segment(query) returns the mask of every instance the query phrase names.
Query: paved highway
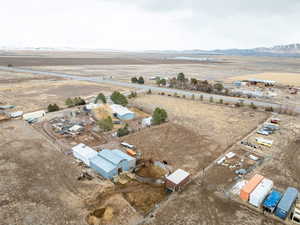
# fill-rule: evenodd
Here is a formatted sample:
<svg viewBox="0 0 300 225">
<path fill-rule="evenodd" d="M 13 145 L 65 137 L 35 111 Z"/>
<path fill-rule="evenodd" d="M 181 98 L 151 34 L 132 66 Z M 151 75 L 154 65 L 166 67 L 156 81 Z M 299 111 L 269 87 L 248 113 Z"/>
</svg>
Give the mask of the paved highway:
<svg viewBox="0 0 300 225">
<path fill-rule="evenodd" d="M 186 90 L 182 90 L 166 88 L 147 85 L 143 85 L 130 83 L 122 82 L 111 80 L 105 80 L 100 78 L 90 77 L 86 77 L 69 74 L 54 72 L 44 71 L 40 71 L 22 68 L 8 67 L 0 66 L 0 70 L 15 72 L 21 72 L 34 74 L 39 75 L 44 75 L 58 77 L 66 78 L 76 80 L 86 81 L 98 83 L 105 83 L 118 86 L 139 89 L 142 91 L 146 91 L 150 89 L 156 92 L 163 92 L 167 93 L 172 94 L 176 93 L 180 95 L 185 95 L 189 97 L 193 95 L 198 99 L 201 95 L 205 98 L 208 99 L 213 96 L 214 101 L 217 101 L 222 98 L 224 102 L 234 103 L 242 101 L 246 104 L 251 104 L 252 101 L 256 106 L 265 107 L 271 107 L 276 108 L 285 107 L 282 105 L 254 100 L 219 95 L 205 93 L 199 92 L 195 92 Z M 295 107 L 296 112 L 300 112 L 300 107 Z"/>
</svg>

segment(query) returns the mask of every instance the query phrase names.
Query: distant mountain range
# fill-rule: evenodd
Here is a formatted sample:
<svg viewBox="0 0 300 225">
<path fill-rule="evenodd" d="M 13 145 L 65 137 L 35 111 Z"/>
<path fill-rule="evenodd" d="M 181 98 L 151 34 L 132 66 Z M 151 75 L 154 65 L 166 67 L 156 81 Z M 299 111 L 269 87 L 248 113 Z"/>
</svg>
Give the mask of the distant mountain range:
<svg viewBox="0 0 300 225">
<path fill-rule="evenodd" d="M 290 44 L 286 45 L 278 45 L 273 47 L 267 48 L 269 47 L 262 47 L 250 49 L 227 49 L 205 50 L 197 50 L 199 49 L 191 50 L 175 51 L 171 50 L 159 51 L 148 51 L 146 52 L 157 53 L 175 54 L 200 55 L 231 55 L 252 56 L 269 56 L 296 57 L 300 57 L 300 44 Z"/>
<path fill-rule="evenodd" d="M 271 47 L 261 47 L 249 49 L 227 49 L 205 50 L 196 49 L 192 50 L 153 50 L 141 51 L 144 53 L 172 54 L 189 55 L 229 55 L 252 56 L 265 56 L 300 57 L 300 43 L 297 44 L 279 45 Z M 108 49 L 98 49 L 78 48 L 62 47 L 58 48 L 40 47 L 15 48 L 8 47 L 0 47 L 0 50 L 8 51 L 11 50 L 20 50 L 53 51 L 87 51 L 104 52 L 102 51 L 109 52 L 127 52 L 127 51 Z M 135 52 L 134 50 L 129 52 Z"/>
</svg>

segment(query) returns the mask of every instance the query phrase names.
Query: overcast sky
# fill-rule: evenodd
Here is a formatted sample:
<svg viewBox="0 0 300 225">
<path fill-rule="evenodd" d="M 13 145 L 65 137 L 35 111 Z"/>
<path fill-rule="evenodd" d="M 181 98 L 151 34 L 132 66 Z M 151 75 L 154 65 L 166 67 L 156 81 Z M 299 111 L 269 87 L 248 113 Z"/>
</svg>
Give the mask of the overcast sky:
<svg viewBox="0 0 300 225">
<path fill-rule="evenodd" d="M 248 48 L 300 42 L 300 0 L 1 0 L 0 17 L 0 46 L 23 47 L 29 46 L 34 47 L 63 47 L 117 49 L 125 50 L 200 49 L 235 48 Z"/>
</svg>

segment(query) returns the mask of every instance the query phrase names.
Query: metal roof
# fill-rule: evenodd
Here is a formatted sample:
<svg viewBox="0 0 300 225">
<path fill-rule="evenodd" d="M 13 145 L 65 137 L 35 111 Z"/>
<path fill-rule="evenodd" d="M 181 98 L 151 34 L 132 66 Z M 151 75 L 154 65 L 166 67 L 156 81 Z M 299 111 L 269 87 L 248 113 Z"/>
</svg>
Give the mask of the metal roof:
<svg viewBox="0 0 300 225">
<path fill-rule="evenodd" d="M 100 168 L 106 172 L 109 172 L 117 168 L 116 167 L 116 166 L 110 162 L 103 158 L 99 156 L 96 156 L 92 158 L 91 157 L 90 162 L 94 165 L 95 165 Z"/>
<path fill-rule="evenodd" d="M 273 190 L 267 197 L 263 204 L 265 206 L 263 207 L 270 208 L 275 208 L 280 200 L 282 196 L 282 194 L 278 191 Z"/>
<path fill-rule="evenodd" d="M 247 81 L 254 82 L 267 83 L 274 84 L 277 82 L 273 80 L 266 80 L 260 79 L 252 78 Z"/>
<path fill-rule="evenodd" d="M 288 187 L 282 198 L 279 203 L 277 207 L 281 209 L 283 209 L 287 211 L 289 210 L 291 206 L 298 196 L 298 190 L 292 187 Z"/>
<path fill-rule="evenodd" d="M 110 150 L 106 149 L 104 149 L 98 153 L 98 155 L 116 165 L 118 165 L 121 161 L 125 160 L 125 159 L 116 154 Z"/>
<path fill-rule="evenodd" d="M 113 153 L 126 160 L 129 161 L 135 160 L 136 159 L 132 157 L 118 149 L 115 149 L 111 151 L 113 152 Z"/>
<path fill-rule="evenodd" d="M 113 104 L 111 105 L 110 106 L 112 110 L 114 114 L 115 113 L 116 113 L 121 116 L 128 114 L 134 114 L 133 112 L 127 109 L 127 108 L 117 104 Z"/>
<path fill-rule="evenodd" d="M 86 144 L 80 143 L 82 144 L 79 144 L 73 147 L 72 150 L 77 153 L 86 158 L 90 158 L 95 156 L 96 154 L 97 156 L 97 152 L 93 149 L 88 146 L 84 145 Z"/>
<path fill-rule="evenodd" d="M 190 175 L 189 173 L 181 169 L 178 169 L 170 175 L 168 176 L 167 177 L 168 180 L 175 184 L 179 184 Z"/>
</svg>

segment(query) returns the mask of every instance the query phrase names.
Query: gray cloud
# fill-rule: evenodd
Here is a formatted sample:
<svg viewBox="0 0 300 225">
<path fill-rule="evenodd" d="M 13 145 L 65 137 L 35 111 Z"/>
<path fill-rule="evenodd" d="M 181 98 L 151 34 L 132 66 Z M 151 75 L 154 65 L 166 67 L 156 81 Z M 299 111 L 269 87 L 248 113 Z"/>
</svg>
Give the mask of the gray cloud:
<svg viewBox="0 0 300 225">
<path fill-rule="evenodd" d="M 7 29 L 0 34 L 0 45 L 23 46 L 60 46 L 121 49 L 185 49 L 246 48 L 298 42 L 300 41 L 300 32 L 298 28 L 300 24 L 300 0 L 176 0 L 72 0 L 44 0 L 29 0 L 25 1 L 15 0 L 2 2 L 0 13 L 0 26 Z"/>
<path fill-rule="evenodd" d="M 204 0 L 143 0 L 107 0 L 113 2 L 118 2 L 122 4 L 130 4 L 145 9 L 143 10 L 158 11 L 163 11 L 182 10 L 186 9 L 191 10 L 197 12 L 203 12 L 215 14 L 216 12 L 221 14 L 242 13 L 261 13 L 274 14 L 281 13 L 286 15 L 291 12 L 294 13 L 299 12 L 300 6 L 300 0 L 208 0 L 210 1 Z"/>
</svg>

